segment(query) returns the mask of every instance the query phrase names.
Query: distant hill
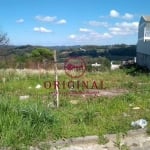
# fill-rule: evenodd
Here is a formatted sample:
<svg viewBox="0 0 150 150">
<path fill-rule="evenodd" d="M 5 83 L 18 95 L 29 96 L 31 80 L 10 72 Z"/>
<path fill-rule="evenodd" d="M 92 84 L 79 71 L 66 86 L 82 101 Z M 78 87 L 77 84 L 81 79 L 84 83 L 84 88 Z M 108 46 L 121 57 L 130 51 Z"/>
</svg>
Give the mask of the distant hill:
<svg viewBox="0 0 150 150">
<path fill-rule="evenodd" d="M 70 51 L 68 55 L 69 56 L 84 56 L 97 57 L 102 56 L 100 57 L 105 57 L 111 60 L 127 60 L 132 58 L 136 56 L 136 45 L 126 45 L 123 44 L 119 45 L 113 45 L 109 46 L 111 45 L 101 46 L 81 46 L 80 48 L 72 49 Z M 64 50 L 63 53 L 65 52 Z"/>
<path fill-rule="evenodd" d="M 119 61 L 133 59 L 136 55 L 136 45 L 128 45 L 122 44 L 120 45 L 107 45 L 103 46 L 91 45 L 86 45 L 82 46 L 78 45 L 72 46 L 59 46 L 43 47 L 44 48 L 47 48 L 51 50 L 57 50 L 57 57 L 58 61 L 62 63 L 66 58 L 70 57 L 74 57 L 78 56 L 87 57 L 87 59 L 90 59 L 94 60 L 99 58 L 102 57 L 106 58 L 110 60 L 114 60 Z M 5 65 L 7 62 L 7 66 L 8 66 L 16 62 L 16 58 L 22 58 L 25 56 L 30 56 L 32 51 L 36 48 L 42 48 L 42 47 L 42 46 L 34 46 L 30 45 L 16 46 L 11 45 L 7 46 L 0 46 L 0 67 Z"/>
</svg>

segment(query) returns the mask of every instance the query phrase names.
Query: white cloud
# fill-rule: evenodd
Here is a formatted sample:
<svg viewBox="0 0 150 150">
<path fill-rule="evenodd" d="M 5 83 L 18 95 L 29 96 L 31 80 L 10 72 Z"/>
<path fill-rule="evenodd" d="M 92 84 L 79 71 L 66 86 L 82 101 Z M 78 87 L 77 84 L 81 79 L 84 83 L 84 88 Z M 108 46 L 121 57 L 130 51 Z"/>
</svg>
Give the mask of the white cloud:
<svg viewBox="0 0 150 150">
<path fill-rule="evenodd" d="M 99 26 L 108 27 L 109 26 L 107 22 L 94 21 L 89 21 L 89 25 L 94 26 Z"/>
<path fill-rule="evenodd" d="M 121 18 L 126 19 L 128 20 L 133 19 L 134 15 L 129 13 L 125 13 L 123 17 Z"/>
<path fill-rule="evenodd" d="M 85 28 L 81 28 L 79 29 L 80 33 L 84 33 L 83 34 L 79 36 L 81 37 L 79 38 L 84 37 L 84 39 L 95 40 L 97 40 L 107 38 L 111 38 L 112 36 L 108 33 L 100 33 L 90 29 Z"/>
<path fill-rule="evenodd" d="M 82 32 L 91 32 L 93 30 L 85 28 L 80 28 L 79 31 Z"/>
<path fill-rule="evenodd" d="M 109 33 L 104 33 L 103 36 L 103 38 L 112 38 L 112 35 Z"/>
<path fill-rule="evenodd" d="M 35 19 L 42 22 L 48 22 L 58 24 L 65 24 L 68 22 L 64 19 L 62 19 L 58 20 L 56 16 L 36 16 Z"/>
<path fill-rule="evenodd" d="M 93 31 L 93 33 L 92 31 L 89 35 L 91 40 L 93 39 L 97 40 L 104 39 L 112 38 L 111 34 L 107 33 L 101 33 Z"/>
<path fill-rule="evenodd" d="M 103 19 L 108 18 L 108 16 L 101 15 L 99 18 Z"/>
<path fill-rule="evenodd" d="M 56 21 L 57 17 L 55 16 L 36 16 L 35 19 L 42 22 L 52 22 Z"/>
<path fill-rule="evenodd" d="M 53 31 L 48 29 L 47 29 L 43 27 L 35 27 L 32 29 L 36 32 L 49 33 Z"/>
<path fill-rule="evenodd" d="M 69 36 L 70 39 L 75 39 L 76 37 L 76 35 L 74 34 L 72 34 L 70 35 Z"/>
<path fill-rule="evenodd" d="M 15 21 L 18 23 L 23 23 L 24 21 L 25 20 L 21 18 Z"/>
<path fill-rule="evenodd" d="M 110 9 L 109 16 L 100 16 L 101 19 L 107 19 L 111 17 L 112 18 L 117 18 L 121 19 L 130 20 L 134 18 L 134 15 L 130 13 L 127 12 L 123 15 L 119 13 L 121 12 L 116 11 L 118 10 L 112 9 L 111 11 Z"/>
<path fill-rule="evenodd" d="M 116 23 L 114 27 L 109 28 L 110 33 L 113 35 L 129 35 L 137 33 L 138 29 L 138 22 L 123 22 L 119 23 Z"/>
<path fill-rule="evenodd" d="M 137 22 L 123 22 L 121 23 L 116 23 L 116 26 L 124 28 L 128 28 L 137 30 L 138 28 L 139 23 Z"/>
<path fill-rule="evenodd" d="M 111 27 L 113 28 L 109 28 L 109 29 L 111 33 L 111 34 L 116 35 L 126 35 L 128 33 L 123 31 L 123 30 L 120 29 L 122 28 L 116 27 Z"/>
<path fill-rule="evenodd" d="M 79 32 L 80 31 L 78 35 L 73 34 L 68 37 L 75 42 L 80 43 L 89 43 L 94 42 L 92 43 L 101 42 L 99 41 L 104 40 L 112 38 L 112 35 L 106 32 L 107 33 L 100 33 L 93 30 L 88 29 L 84 28 L 80 28 Z"/>
<path fill-rule="evenodd" d="M 119 12 L 115 10 L 111 10 L 110 12 L 110 16 L 114 18 L 116 18 L 120 17 L 120 16 Z"/>
<path fill-rule="evenodd" d="M 60 19 L 62 20 L 57 21 L 57 24 L 66 24 L 68 22 L 64 19 Z"/>
</svg>

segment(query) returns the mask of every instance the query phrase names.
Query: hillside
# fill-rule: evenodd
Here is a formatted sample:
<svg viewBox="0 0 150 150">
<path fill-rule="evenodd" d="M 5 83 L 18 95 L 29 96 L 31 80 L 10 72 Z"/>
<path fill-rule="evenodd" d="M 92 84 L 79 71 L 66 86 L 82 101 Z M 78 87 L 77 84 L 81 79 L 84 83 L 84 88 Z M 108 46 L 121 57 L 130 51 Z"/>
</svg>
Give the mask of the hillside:
<svg viewBox="0 0 150 150">
<path fill-rule="evenodd" d="M 101 58 L 105 58 L 109 60 L 109 61 L 113 60 L 114 61 L 120 61 L 132 59 L 136 56 L 136 46 L 134 45 L 128 45 L 123 44 L 119 45 L 108 45 L 102 46 L 90 45 L 78 46 L 80 45 L 74 46 L 54 46 L 50 47 L 34 46 L 30 45 L 18 46 L 1 46 L 0 49 L 0 66 L 1 68 L 6 67 L 13 67 L 17 65 L 11 65 L 16 63 L 16 58 L 22 59 L 26 59 L 23 57 L 30 56 L 33 50 L 37 48 L 47 48 L 51 50 L 57 50 L 57 55 L 59 63 L 60 62 L 64 62 L 65 59 L 69 57 L 74 57 L 81 56 L 87 58 L 88 60 L 92 58 L 92 60 L 97 61 L 97 59 Z"/>
</svg>

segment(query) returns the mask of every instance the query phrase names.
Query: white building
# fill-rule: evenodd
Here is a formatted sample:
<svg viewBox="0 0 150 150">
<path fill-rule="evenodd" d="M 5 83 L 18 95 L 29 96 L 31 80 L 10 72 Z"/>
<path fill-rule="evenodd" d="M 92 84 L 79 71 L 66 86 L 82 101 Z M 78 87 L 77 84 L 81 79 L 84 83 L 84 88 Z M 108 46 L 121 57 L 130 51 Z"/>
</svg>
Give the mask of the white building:
<svg viewBox="0 0 150 150">
<path fill-rule="evenodd" d="M 138 65 L 149 68 L 150 70 L 150 16 L 142 16 L 139 23 L 138 36 L 137 50 L 136 54 L 137 56 L 137 60 L 136 60 Z"/>
<path fill-rule="evenodd" d="M 95 64 L 91 64 L 92 67 L 100 67 L 102 65 L 97 63 L 97 61 Z"/>
<path fill-rule="evenodd" d="M 120 68 L 120 64 L 113 64 L 112 60 L 111 63 L 111 70 L 115 70 Z"/>
</svg>

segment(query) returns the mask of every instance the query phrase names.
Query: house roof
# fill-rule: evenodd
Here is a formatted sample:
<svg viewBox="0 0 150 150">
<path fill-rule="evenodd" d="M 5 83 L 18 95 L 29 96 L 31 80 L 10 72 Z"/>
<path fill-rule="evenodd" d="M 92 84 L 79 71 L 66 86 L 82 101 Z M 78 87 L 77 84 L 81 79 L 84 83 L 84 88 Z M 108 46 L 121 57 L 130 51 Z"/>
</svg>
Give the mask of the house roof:
<svg viewBox="0 0 150 150">
<path fill-rule="evenodd" d="M 141 16 L 143 17 L 145 21 L 149 22 L 150 20 L 150 16 Z"/>
</svg>

